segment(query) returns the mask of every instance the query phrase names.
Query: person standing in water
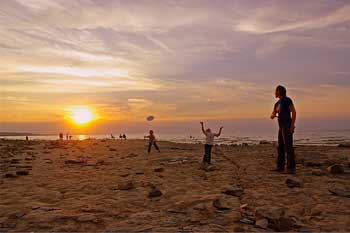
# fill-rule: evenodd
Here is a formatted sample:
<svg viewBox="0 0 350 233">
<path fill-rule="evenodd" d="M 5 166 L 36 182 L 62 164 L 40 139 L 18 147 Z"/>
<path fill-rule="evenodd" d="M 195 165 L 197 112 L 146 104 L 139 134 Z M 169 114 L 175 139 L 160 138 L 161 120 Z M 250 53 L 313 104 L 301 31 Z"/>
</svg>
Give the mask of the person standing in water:
<svg viewBox="0 0 350 233">
<path fill-rule="evenodd" d="M 277 167 L 271 171 L 282 172 L 288 174 L 294 174 L 296 171 L 295 155 L 293 145 L 293 134 L 295 129 L 296 115 L 296 111 L 292 100 L 287 96 L 287 92 L 285 87 L 280 85 L 276 87 L 275 93 L 275 97 L 279 99 L 275 104 L 271 115 L 271 119 L 278 118 L 279 131 L 278 134 L 278 148 Z M 285 155 L 287 155 L 287 168 L 285 171 Z"/>
<path fill-rule="evenodd" d="M 214 137 L 219 137 L 221 134 L 223 127 L 220 127 L 220 129 L 218 133 L 212 133 L 210 128 L 209 128 L 205 130 L 204 127 L 204 123 L 202 122 L 200 122 L 203 134 L 206 136 L 206 142 L 204 146 L 205 153 L 203 159 L 203 163 L 205 163 L 209 165 L 211 164 L 211 153 L 212 147 L 214 144 Z"/>
<path fill-rule="evenodd" d="M 149 140 L 148 151 L 148 155 L 151 151 L 152 144 L 155 147 L 158 152 L 160 152 L 160 150 L 156 142 L 156 140 L 153 130 L 150 130 L 149 133 L 149 135 L 144 137 L 144 138 L 148 138 Z"/>
</svg>

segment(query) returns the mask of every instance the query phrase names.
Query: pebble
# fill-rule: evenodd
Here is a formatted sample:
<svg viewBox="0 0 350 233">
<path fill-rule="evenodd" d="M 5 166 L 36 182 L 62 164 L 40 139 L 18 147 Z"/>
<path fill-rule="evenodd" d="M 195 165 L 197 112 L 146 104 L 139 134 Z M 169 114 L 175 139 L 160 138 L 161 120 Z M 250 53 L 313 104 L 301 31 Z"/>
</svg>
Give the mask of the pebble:
<svg viewBox="0 0 350 233">
<path fill-rule="evenodd" d="M 290 188 L 298 187 L 302 187 L 303 186 L 303 182 L 300 180 L 296 178 L 287 178 L 286 181 L 287 186 Z"/>
<path fill-rule="evenodd" d="M 164 170 L 165 169 L 161 167 L 159 168 L 155 168 L 154 171 L 157 172 L 163 172 Z"/>
<path fill-rule="evenodd" d="M 336 164 L 335 165 L 329 166 L 327 169 L 327 171 L 331 173 L 332 174 L 340 174 L 344 173 L 344 167 L 342 165 Z"/>
<path fill-rule="evenodd" d="M 242 196 L 242 195 L 244 191 L 243 189 L 238 187 L 233 187 L 235 188 L 229 188 L 223 191 L 222 193 L 224 193 L 224 194 L 238 197 Z"/>
<path fill-rule="evenodd" d="M 161 191 L 158 187 L 153 187 L 151 191 L 149 193 L 148 197 L 150 198 L 154 198 L 159 197 L 163 195 Z"/>
<path fill-rule="evenodd" d="M 127 182 L 119 184 L 118 185 L 118 189 L 121 190 L 130 190 L 135 188 L 134 184 L 130 181 L 127 181 Z"/>
<path fill-rule="evenodd" d="M 24 176 L 29 175 L 29 171 L 21 170 L 23 171 L 18 171 L 15 173 L 19 176 Z"/>
</svg>

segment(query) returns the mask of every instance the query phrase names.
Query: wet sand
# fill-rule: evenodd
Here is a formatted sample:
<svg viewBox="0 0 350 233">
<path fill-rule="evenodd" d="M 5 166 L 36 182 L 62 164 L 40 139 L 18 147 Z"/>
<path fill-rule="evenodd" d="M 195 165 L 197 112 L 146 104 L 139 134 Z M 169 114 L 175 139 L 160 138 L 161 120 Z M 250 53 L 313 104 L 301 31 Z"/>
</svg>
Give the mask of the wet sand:
<svg viewBox="0 0 350 233">
<path fill-rule="evenodd" d="M 188 232 L 262 231 L 350 231 L 350 176 L 349 172 L 350 148 L 303 146 L 296 147 L 297 159 L 297 175 L 286 175 L 270 172 L 275 163 L 275 148 L 270 144 L 251 146 L 216 146 L 213 150 L 213 165 L 209 167 L 202 167 L 203 144 L 179 144 L 168 142 L 159 142 L 162 153 L 153 151 L 149 156 L 146 152 L 147 141 L 139 140 L 122 141 L 118 140 L 51 141 L 28 141 L 0 140 L 0 231 L 52 231 L 67 232 L 86 231 L 93 232 L 134 231 L 173 232 L 184 231 Z M 331 172 L 326 168 L 334 164 Z"/>
</svg>

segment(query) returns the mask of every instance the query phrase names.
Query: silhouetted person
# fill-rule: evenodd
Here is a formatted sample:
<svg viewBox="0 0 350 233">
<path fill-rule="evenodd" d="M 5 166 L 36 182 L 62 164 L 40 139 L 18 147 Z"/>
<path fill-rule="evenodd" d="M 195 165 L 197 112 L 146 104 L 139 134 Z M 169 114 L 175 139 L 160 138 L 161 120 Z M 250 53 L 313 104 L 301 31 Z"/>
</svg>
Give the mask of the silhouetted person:
<svg viewBox="0 0 350 233">
<path fill-rule="evenodd" d="M 112 133 L 111 135 L 111 139 L 115 139 L 115 137 Z"/>
<path fill-rule="evenodd" d="M 66 133 L 66 140 L 69 140 L 69 133 Z"/>
<path fill-rule="evenodd" d="M 69 140 L 73 139 L 72 138 L 72 135 L 69 135 Z"/>
<path fill-rule="evenodd" d="M 285 87 L 279 85 L 276 88 L 275 93 L 275 97 L 280 99 L 275 103 L 271 117 L 271 119 L 278 117 L 279 130 L 278 135 L 278 149 L 277 168 L 272 171 L 282 172 L 288 174 L 294 174 L 296 169 L 294 148 L 293 147 L 293 135 L 295 128 L 296 115 L 296 111 L 292 100 L 286 96 L 287 92 Z M 287 155 L 287 169 L 285 172 L 285 155 Z"/>
<path fill-rule="evenodd" d="M 59 139 L 62 140 L 63 140 L 63 133 L 59 133 Z"/>
<path fill-rule="evenodd" d="M 119 136 L 119 139 L 123 139 L 123 137 L 121 133 Z"/>
<path fill-rule="evenodd" d="M 221 134 L 223 127 L 220 127 L 220 129 L 218 133 L 212 133 L 210 128 L 204 130 L 204 123 L 202 122 L 200 122 L 202 131 L 203 133 L 206 137 L 206 142 L 204 146 L 205 153 L 203 157 L 203 163 L 211 164 L 211 153 L 212 147 L 214 144 L 214 137 L 219 137 Z"/>
<path fill-rule="evenodd" d="M 25 137 L 26 139 L 27 142 L 29 139 L 29 137 L 28 136 Z"/>
<path fill-rule="evenodd" d="M 124 136 L 122 136 L 124 140 L 127 140 L 127 138 L 125 134 L 122 135 Z"/>
<path fill-rule="evenodd" d="M 150 130 L 149 133 L 149 135 L 144 137 L 144 138 L 148 138 L 149 139 L 148 152 L 149 154 L 151 151 L 152 144 L 155 147 L 158 152 L 160 152 L 160 150 L 158 146 L 157 145 L 155 136 L 153 130 Z"/>
</svg>

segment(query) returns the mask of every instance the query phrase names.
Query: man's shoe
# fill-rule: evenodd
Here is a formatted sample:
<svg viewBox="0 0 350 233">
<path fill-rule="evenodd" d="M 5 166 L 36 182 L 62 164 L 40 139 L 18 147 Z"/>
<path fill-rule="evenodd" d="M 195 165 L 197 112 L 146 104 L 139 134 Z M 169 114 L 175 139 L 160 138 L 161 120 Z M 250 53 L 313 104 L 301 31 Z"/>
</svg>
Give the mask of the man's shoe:
<svg viewBox="0 0 350 233">
<path fill-rule="evenodd" d="M 269 171 L 276 172 L 284 172 L 284 169 L 282 168 L 274 168 L 276 169 L 272 169 Z"/>
</svg>

